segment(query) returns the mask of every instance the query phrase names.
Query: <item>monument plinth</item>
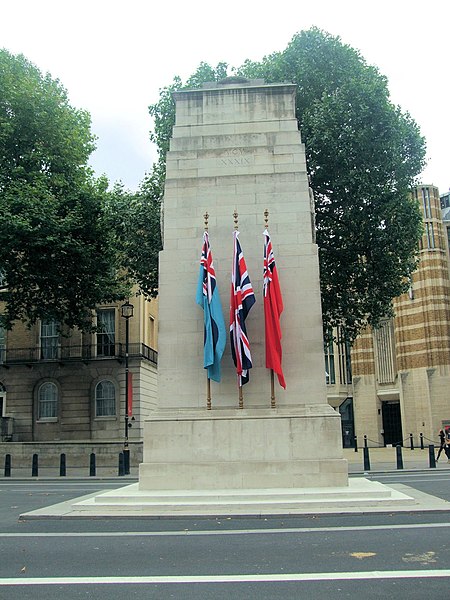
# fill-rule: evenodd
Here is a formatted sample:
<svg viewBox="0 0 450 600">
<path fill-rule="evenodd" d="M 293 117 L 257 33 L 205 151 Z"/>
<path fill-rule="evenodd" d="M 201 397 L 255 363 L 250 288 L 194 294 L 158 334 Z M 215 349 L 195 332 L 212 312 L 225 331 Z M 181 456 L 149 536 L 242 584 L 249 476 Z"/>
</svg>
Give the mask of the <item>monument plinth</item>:
<svg viewBox="0 0 450 600">
<path fill-rule="evenodd" d="M 295 115 L 295 85 L 257 82 L 213 84 L 201 89 L 175 93 L 176 121 L 168 154 L 163 217 L 164 248 L 160 255 L 158 392 L 158 407 L 144 426 L 144 456 L 139 475 L 139 490 L 230 490 L 348 486 L 347 464 L 342 455 L 340 416 L 326 402 L 318 258 L 304 151 Z M 205 213 L 209 212 L 209 233 L 219 291 L 227 324 L 233 250 L 233 211 L 238 212 L 240 240 L 257 300 L 246 321 L 253 362 L 249 383 L 243 386 L 244 409 L 239 409 L 236 373 L 228 343 L 222 362 L 222 382 L 211 382 L 212 410 L 206 410 L 206 372 L 203 367 L 203 312 L 195 303 Z M 276 408 L 271 408 L 270 371 L 265 368 L 264 321 L 262 291 L 264 211 L 269 210 L 269 225 L 285 308 L 281 318 L 285 391 L 276 383 Z"/>
</svg>

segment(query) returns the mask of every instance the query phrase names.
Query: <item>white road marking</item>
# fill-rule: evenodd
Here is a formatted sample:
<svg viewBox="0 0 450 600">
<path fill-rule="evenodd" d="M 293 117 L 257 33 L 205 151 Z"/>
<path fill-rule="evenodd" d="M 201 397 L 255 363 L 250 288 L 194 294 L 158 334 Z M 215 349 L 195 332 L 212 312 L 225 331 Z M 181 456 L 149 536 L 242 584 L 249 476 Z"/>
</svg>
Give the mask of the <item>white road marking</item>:
<svg viewBox="0 0 450 600">
<path fill-rule="evenodd" d="M 402 524 L 363 526 L 349 526 L 298 528 L 257 529 L 207 530 L 155 531 L 93 532 L 53 532 L 31 533 L 23 532 L 19 533 L 7 532 L 0 532 L 0 540 L 5 537 L 12 538 L 18 537 L 22 538 L 71 537 L 164 537 L 177 536 L 181 537 L 190 536 L 212 536 L 237 535 L 293 534 L 300 533 L 325 533 L 360 532 L 382 530 L 424 529 L 441 528 L 450 528 L 450 522 L 444 523 Z"/>
<path fill-rule="evenodd" d="M 270 582 L 289 582 L 343 580 L 405 579 L 446 578 L 450 577 L 450 568 L 440 570 L 414 570 L 342 572 L 306 573 L 278 574 L 280 573 L 266 574 L 209 575 L 172 576 L 101 577 L 12 578 L 0 579 L 0 586 L 65 585 L 133 584 L 180 584 L 213 583 Z"/>
</svg>

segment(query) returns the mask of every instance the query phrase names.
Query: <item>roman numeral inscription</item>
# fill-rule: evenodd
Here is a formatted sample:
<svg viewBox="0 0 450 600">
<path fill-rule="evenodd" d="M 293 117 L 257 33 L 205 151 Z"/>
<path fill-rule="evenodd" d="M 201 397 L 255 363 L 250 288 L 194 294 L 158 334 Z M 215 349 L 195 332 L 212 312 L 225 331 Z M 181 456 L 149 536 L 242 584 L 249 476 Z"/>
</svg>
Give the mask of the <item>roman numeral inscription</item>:
<svg viewBox="0 0 450 600">
<path fill-rule="evenodd" d="M 240 148 L 233 148 L 225 151 L 222 156 L 217 159 L 217 166 L 223 167 L 224 166 L 246 166 L 254 163 L 254 159 L 253 155 L 249 153 L 246 149 Z"/>
</svg>

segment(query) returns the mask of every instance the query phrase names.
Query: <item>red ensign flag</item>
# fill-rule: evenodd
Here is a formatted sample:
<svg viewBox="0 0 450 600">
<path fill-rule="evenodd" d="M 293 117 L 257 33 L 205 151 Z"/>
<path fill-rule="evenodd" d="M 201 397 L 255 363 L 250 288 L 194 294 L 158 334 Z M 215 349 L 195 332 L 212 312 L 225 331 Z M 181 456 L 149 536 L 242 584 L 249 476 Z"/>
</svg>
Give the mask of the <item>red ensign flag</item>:
<svg viewBox="0 0 450 600">
<path fill-rule="evenodd" d="M 129 380 L 128 384 L 127 399 L 127 415 L 131 417 L 132 416 L 132 412 L 133 406 L 132 408 L 133 400 L 133 381 L 132 379 L 133 373 L 129 371 L 128 376 Z"/>
<path fill-rule="evenodd" d="M 282 336 L 280 324 L 280 316 L 283 310 L 283 302 L 278 277 L 270 236 L 267 228 L 263 234 L 265 239 L 264 246 L 263 287 L 265 322 L 266 368 L 271 369 L 277 374 L 279 383 L 286 390 L 286 385 L 282 369 L 282 351 L 281 340 Z"/>
</svg>

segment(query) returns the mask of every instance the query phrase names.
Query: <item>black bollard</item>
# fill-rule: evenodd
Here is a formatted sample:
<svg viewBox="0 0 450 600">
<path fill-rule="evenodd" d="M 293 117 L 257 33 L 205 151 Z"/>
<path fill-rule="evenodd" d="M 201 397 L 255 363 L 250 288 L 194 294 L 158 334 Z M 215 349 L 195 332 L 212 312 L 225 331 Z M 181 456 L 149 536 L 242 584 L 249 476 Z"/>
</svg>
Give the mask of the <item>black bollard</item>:
<svg viewBox="0 0 450 600">
<path fill-rule="evenodd" d="M 63 452 L 60 456 L 60 476 L 66 476 L 66 454 L 64 453 Z"/>
<path fill-rule="evenodd" d="M 409 434 L 410 440 L 410 449 L 413 450 L 414 450 L 413 434 L 411 433 Z"/>
<path fill-rule="evenodd" d="M 6 477 L 10 477 L 11 475 L 11 456 L 10 454 L 6 454 L 5 457 L 4 476 Z"/>
<path fill-rule="evenodd" d="M 119 458 L 118 475 L 120 476 L 124 476 L 125 472 L 124 465 L 124 455 L 122 451 L 120 454 L 119 452 Z"/>
<path fill-rule="evenodd" d="M 396 455 L 397 465 L 397 469 L 403 469 L 402 449 L 401 445 L 397 445 L 396 448 Z"/>
<path fill-rule="evenodd" d="M 358 452 L 358 446 L 357 437 L 355 434 L 354 439 L 355 446 L 354 449 L 355 452 Z"/>
<path fill-rule="evenodd" d="M 96 457 L 95 453 L 91 453 L 90 456 L 90 473 L 89 471 L 90 476 L 95 476 L 96 474 Z"/>
<path fill-rule="evenodd" d="M 127 447 L 123 449 L 124 461 L 124 474 L 129 476 L 130 472 L 130 451 L 128 447 Z"/>
<path fill-rule="evenodd" d="M 365 433 L 364 438 L 364 448 L 367 448 L 368 447 L 368 443 L 367 436 Z"/>
<path fill-rule="evenodd" d="M 429 467 L 432 468 L 436 468 L 435 449 L 434 445 L 432 444 L 430 444 L 428 449 L 429 451 Z"/>
<path fill-rule="evenodd" d="M 32 477 L 37 477 L 38 475 L 38 454 L 34 453 L 32 459 Z"/>
<path fill-rule="evenodd" d="M 370 463 L 369 452 L 369 448 L 365 446 L 363 449 L 363 455 L 364 467 L 364 471 L 370 471 Z"/>
<path fill-rule="evenodd" d="M 424 450 L 424 445 L 423 434 L 421 431 L 420 436 L 420 446 L 421 450 Z"/>
</svg>

